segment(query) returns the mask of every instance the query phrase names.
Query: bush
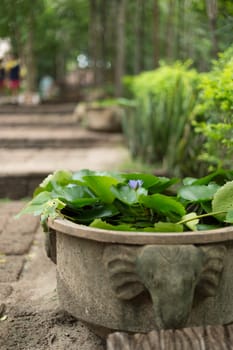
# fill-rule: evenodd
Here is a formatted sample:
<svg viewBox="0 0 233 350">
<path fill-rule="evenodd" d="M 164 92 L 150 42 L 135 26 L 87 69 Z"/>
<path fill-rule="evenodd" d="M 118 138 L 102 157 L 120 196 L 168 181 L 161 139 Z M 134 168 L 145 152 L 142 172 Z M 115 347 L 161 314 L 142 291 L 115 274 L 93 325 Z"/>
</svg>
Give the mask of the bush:
<svg viewBox="0 0 233 350">
<path fill-rule="evenodd" d="M 189 174 L 193 165 L 193 160 L 189 157 L 193 150 L 193 144 L 190 144 L 190 134 L 192 126 L 192 121 L 194 116 L 193 112 L 196 104 L 198 93 L 198 88 L 200 81 L 200 76 L 194 69 L 190 69 L 190 62 L 183 63 L 177 62 L 172 65 L 167 65 L 161 64 L 160 68 L 153 71 L 141 73 L 140 75 L 133 77 L 127 77 L 126 82 L 127 88 L 131 93 L 136 102 L 136 107 L 132 108 L 125 118 L 123 127 L 126 135 L 132 156 L 142 160 L 147 163 L 156 165 L 160 164 L 165 171 L 177 175 L 181 175 L 183 163 L 186 166 L 185 174 Z M 192 146 L 191 153 L 187 149 Z M 192 138 L 192 143 L 196 141 Z"/>
<path fill-rule="evenodd" d="M 204 138 L 204 149 L 199 158 L 209 164 L 209 170 L 223 167 L 227 169 L 232 169 L 233 149 L 233 66 L 233 46 L 219 56 L 219 60 L 213 62 L 213 68 L 211 72 L 203 76 L 200 86 L 202 92 L 200 96 L 200 103 L 196 110 L 197 119 L 201 118 L 202 122 L 195 122 L 195 131 Z"/>
</svg>

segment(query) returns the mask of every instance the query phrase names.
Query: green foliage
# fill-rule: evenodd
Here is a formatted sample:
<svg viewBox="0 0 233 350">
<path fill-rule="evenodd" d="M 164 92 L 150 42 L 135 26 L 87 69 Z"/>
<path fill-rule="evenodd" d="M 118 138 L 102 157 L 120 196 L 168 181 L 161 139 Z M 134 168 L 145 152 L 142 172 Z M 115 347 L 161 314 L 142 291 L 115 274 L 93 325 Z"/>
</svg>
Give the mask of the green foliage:
<svg viewBox="0 0 233 350">
<path fill-rule="evenodd" d="M 126 84 L 137 104 L 136 108 L 129 109 L 123 123 L 125 133 L 128 140 L 129 147 L 133 156 L 144 160 L 144 162 L 157 164 L 162 162 L 162 167 L 169 171 L 180 174 L 180 164 L 186 161 L 186 168 L 188 160 L 185 156 L 188 147 L 193 147 L 193 144 L 189 145 L 189 136 L 193 115 L 193 111 L 196 104 L 200 75 L 194 70 L 189 68 L 191 62 L 182 63 L 178 62 L 172 65 L 162 65 L 156 70 L 139 74 L 138 76 L 126 78 Z"/>
<path fill-rule="evenodd" d="M 197 117 L 202 121 L 194 123 L 196 132 L 200 134 L 204 137 L 204 150 L 201 155 L 200 158 L 211 165 L 210 169 L 218 167 L 222 167 L 230 169 L 232 165 L 233 153 L 233 118 L 232 114 L 233 106 L 233 46 L 223 53 L 219 55 L 219 60 L 213 62 L 213 68 L 210 73 L 203 75 L 200 87 L 202 92 L 200 99 L 200 103 L 196 110 Z"/>
<path fill-rule="evenodd" d="M 215 194 L 213 198 L 213 210 L 215 211 L 219 211 L 228 212 L 228 216 L 226 218 L 227 222 L 229 222 L 233 223 L 232 210 L 233 212 L 233 200 L 232 202 L 233 194 L 233 181 L 229 181 L 231 182 L 228 182 L 218 190 Z M 216 217 L 220 220 L 224 221 L 225 217 L 224 214 L 220 214 Z"/>
<path fill-rule="evenodd" d="M 233 172 L 219 171 L 200 179 L 184 179 L 182 186 L 181 180 L 158 177 L 150 174 L 99 172 L 88 170 L 82 170 L 73 174 L 66 171 L 58 171 L 48 176 L 34 192 L 34 197 L 18 215 L 27 214 L 40 215 L 42 224 L 45 230 L 48 217 L 54 219 L 59 216 L 77 223 L 110 230 L 162 232 L 181 232 L 185 230 L 194 230 L 203 229 L 203 227 L 214 228 L 224 224 L 233 222 L 232 217 L 233 198 L 232 194 L 233 184 Z M 178 189 L 173 188 L 173 184 L 180 182 Z M 231 181 L 221 187 L 221 183 L 230 179 Z"/>
<path fill-rule="evenodd" d="M 114 84 L 114 69 L 116 65 L 117 21 L 118 13 L 117 8 L 119 1 L 109 1 L 103 0 L 94 2 L 83 0 L 0 0 L 0 38 L 10 37 L 14 49 L 21 56 L 25 56 L 22 52 L 29 36 L 33 35 L 33 50 L 37 59 L 38 78 L 47 73 L 59 79 L 64 75 L 65 67 L 75 66 L 77 54 L 83 53 L 89 58 L 91 69 L 95 66 L 94 62 L 98 55 L 97 66 L 110 67 L 105 70 L 104 81 Z M 124 63 L 126 74 L 134 74 L 144 70 L 154 69 L 157 65 L 157 58 L 166 62 L 173 62 L 178 59 L 183 60 L 191 58 L 198 69 L 202 71 L 207 70 L 214 55 L 212 51 L 213 44 L 212 39 L 215 33 L 217 38 L 217 47 L 221 50 L 225 49 L 232 43 L 233 19 L 233 6 L 232 1 L 222 0 L 217 2 L 218 12 L 217 17 L 212 19 L 215 26 L 213 34 L 208 21 L 205 1 L 190 0 L 186 1 L 173 1 L 152 0 L 142 1 L 128 0 L 126 4 L 127 19 L 125 26 L 125 54 L 126 59 Z M 95 6 L 95 11 L 92 17 L 90 9 Z M 33 30 L 28 24 L 33 19 Z M 158 11 L 154 10 L 155 3 L 158 7 Z"/>
</svg>

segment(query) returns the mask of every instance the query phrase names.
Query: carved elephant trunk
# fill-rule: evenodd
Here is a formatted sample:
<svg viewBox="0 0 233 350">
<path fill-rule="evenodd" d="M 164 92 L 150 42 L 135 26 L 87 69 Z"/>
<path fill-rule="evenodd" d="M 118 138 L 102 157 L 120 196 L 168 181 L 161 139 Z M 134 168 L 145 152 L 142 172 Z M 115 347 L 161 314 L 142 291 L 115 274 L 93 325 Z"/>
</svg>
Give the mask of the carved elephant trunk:
<svg viewBox="0 0 233 350">
<path fill-rule="evenodd" d="M 192 307 L 195 289 L 200 279 L 203 266 L 205 260 L 205 256 L 202 251 L 194 246 L 145 246 L 140 252 L 136 259 L 136 269 L 141 281 L 149 292 L 152 299 L 157 328 L 178 328 L 184 326 L 187 320 Z"/>
<path fill-rule="evenodd" d="M 217 247 L 213 246 L 203 248 L 192 245 L 147 245 L 143 247 L 135 250 L 121 246 L 110 248 L 106 252 L 107 266 L 112 284 L 113 288 L 119 299 L 129 300 L 132 299 L 144 291 L 149 293 L 153 307 L 154 312 L 155 326 L 159 329 L 180 328 L 185 326 L 191 311 L 195 295 L 199 293 L 205 296 L 213 296 L 219 281 L 219 277 L 223 267 L 223 260 L 225 248 L 222 245 Z M 212 285 L 209 283 L 212 279 Z"/>
</svg>

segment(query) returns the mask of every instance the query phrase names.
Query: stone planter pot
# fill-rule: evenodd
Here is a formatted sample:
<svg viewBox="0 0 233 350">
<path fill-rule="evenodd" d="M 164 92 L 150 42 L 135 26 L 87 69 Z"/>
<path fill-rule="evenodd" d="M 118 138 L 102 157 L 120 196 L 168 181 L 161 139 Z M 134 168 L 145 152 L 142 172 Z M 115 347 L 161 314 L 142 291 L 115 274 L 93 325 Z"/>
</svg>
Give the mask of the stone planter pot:
<svg viewBox="0 0 233 350">
<path fill-rule="evenodd" d="M 86 118 L 86 125 L 88 129 L 96 131 L 117 132 L 121 132 L 122 130 L 122 114 L 123 112 L 121 107 L 115 106 L 104 107 L 92 106 L 91 105 L 87 107 Z"/>
<path fill-rule="evenodd" d="M 115 132 L 117 133 L 122 132 L 122 117 L 124 113 L 124 109 L 121 107 L 116 105 L 108 106 L 99 106 L 95 104 L 89 103 L 79 103 L 75 109 L 73 116 L 75 121 L 81 123 L 85 128 L 93 131 L 106 132 Z"/>
<path fill-rule="evenodd" d="M 61 306 L 72 315 L 92 325 L 103 329 L 107 331 L 148 332 L 153 329 L 183 328 L 181 327 L 221 324 L 227 324 L 233 322 L 233 227 L 229 227 L 211 231 L 176 233 L 143 233 L 110 231 L 92 228 L 61 219 L 49 221 L 50 233 L 50 252 L 54 261 L 57 261 L 57 290 Z"/>
</svg>

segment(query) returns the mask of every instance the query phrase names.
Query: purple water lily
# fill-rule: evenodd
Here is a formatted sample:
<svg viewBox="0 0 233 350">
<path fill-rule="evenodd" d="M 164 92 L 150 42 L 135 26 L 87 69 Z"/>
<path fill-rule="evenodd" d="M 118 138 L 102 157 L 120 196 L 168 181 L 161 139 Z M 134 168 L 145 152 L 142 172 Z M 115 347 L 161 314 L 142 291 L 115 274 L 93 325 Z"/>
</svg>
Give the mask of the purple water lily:
<svg viewBox="0 0 233 350">
<path fill-rule="evenodd" d="M 134 189 L 135 190 L 136 190 L 140 187 L 142 186 L 143 182 L 142 180 L 129 180 L 128 184 L 130 188 Z"/>
</svg>

